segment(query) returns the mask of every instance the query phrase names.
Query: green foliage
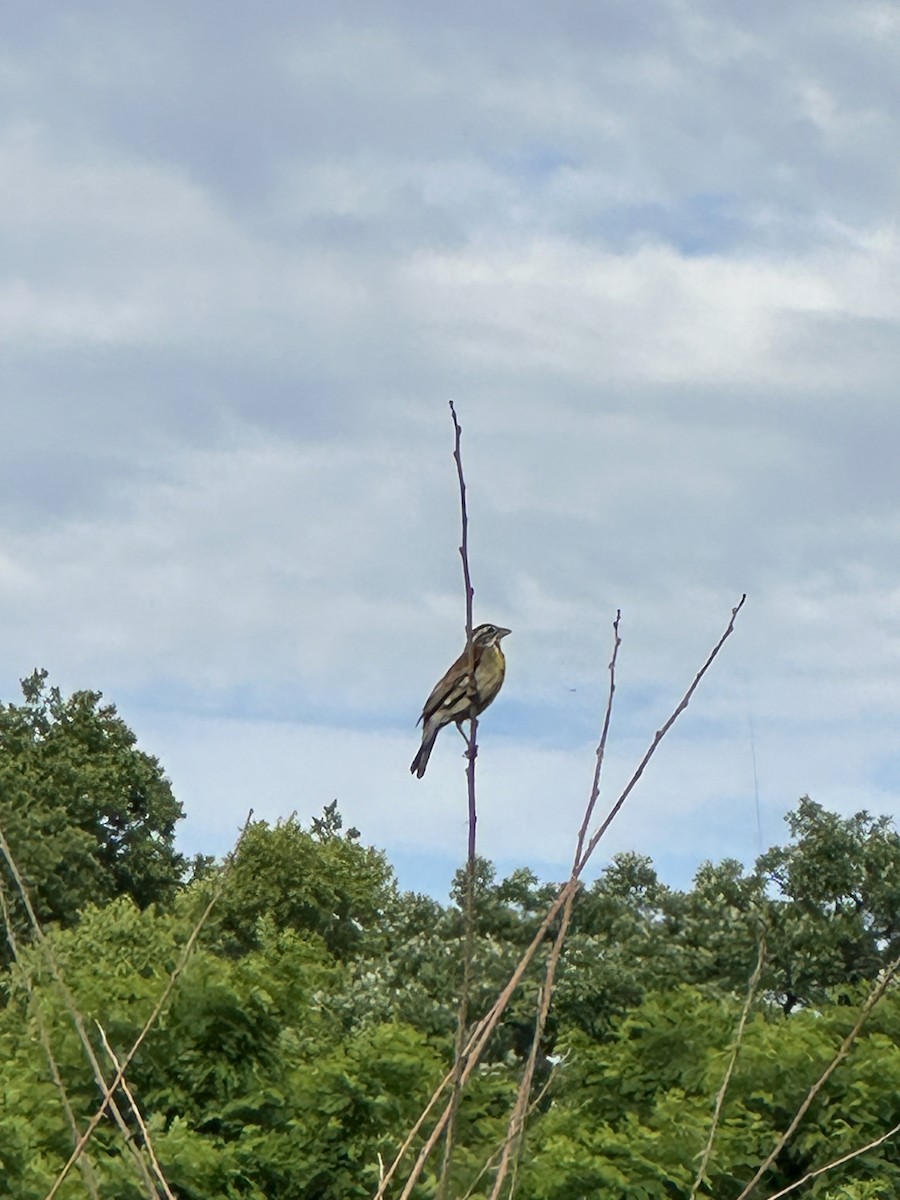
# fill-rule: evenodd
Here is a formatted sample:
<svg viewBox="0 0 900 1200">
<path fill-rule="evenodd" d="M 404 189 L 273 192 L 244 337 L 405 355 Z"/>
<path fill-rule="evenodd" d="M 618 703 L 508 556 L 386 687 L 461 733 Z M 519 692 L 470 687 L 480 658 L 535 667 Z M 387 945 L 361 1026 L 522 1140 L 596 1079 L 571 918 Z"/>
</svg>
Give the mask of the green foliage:
<svg viewBox="0 0 900 1200">
<path fill-rule="evenodd" d="M 694 986 L 649 995 L 618 1024 L 615 1037 L 596 1042 L 577 1030 L 559 1039 L 564 1058 L 551 1108 L 534 1127 L 520 1195 L 548 1200 L 567 1196 L 600 1194 L 605 1187 L 624 1197 L 687 1196 L 709 1129 L 713 1099 L 721 1082 L 740 1009 L 739 998 L 714 1000 Z M 823 1016 L 808 1010 L 786 1019 L 777 1008 L 761 1004 L 747 1026 L 707 1175 L 707 1195 L 726 1199 L 740 1192 L 835 1052 L 856 1014 L 846 1008 Z M 899 1119 L 900 1107 L 896 1086 L 900 1069 L 900 1048 L 879 1029 L 877 1021 L 823 1100 L 819 1100 L 787 1152 L 766 1178 L 767 1194 L 796 1181 L 809 1171 L 877 1136 Z M 900 1188 L 900 1165 L 890 1150 L 846 1167 L 841 1178 L 867 1179 L 875 1168 L 888 1195 Z M 900 1018 L 900 1005 L 893 996 L 882 1017 L 889 1028 Z"/>
<path fill-rule="evenodd" d="M 258 932 L 258 948 L 235 960 L 202 948 L 195 952 L 160 1023 L 151 1032 L 128 1073 L 149 1123 L 163 1169 L 181 1197 L 309 1196 L 330 1200 L 368 1194 L 377 1171 L 377 1153 L 390 1154 L 396 1129 L 412 1121 L 441 1073 L 441 1060 L 422 1035 L 399 1021 L 347 1032 L 330 1017 L 331 1002 L 342 986 L 344 969 L 319 940 L 276 929 L 269 920 Z M 11 979 L 9 1002 L 0 1014 L 0 1050 L 13 1085 L 0 1092 L 0 1166 L 12 1195 L 44 1195 L 72 1146 L 38 1037 L 38 1020 L 52 1031 L 53 1051 L 81 1126 L 96 1106 L 97 1091 L 62 999 L 36 949 L 27 953 L 22 966 L 31 976 L 30 990 L 19 971 Z M 139 910 L 125 898 L 101 908 L 87 908 L 78 926 L 50 938 L 100 1059 L 104 1056 L 94 1022 L 100 1021 L 120 1055 L 134 1042 L 188 934 L 200 896 L 185 895 L 171 914 Z M 103 1197 L 128 1195 L 135 1169 L 116 1136 L 104 1124 L 97 1151 L 110 1185 Z"/>
<path fill-rule="evenodd" d="M 788 1011 L 797 1003 L 821 1003 L 831 988 L 874 978 L 882 967 L 900 952 L 900 838 L 888 817 L 874 818 L 864 811 L 844 819 L 804 797 L 796 810 L 787 816 L 793 842 L 786 846 L 774 848 L 760 858 L 756 869 L 761 879 L 778 887 L 783 902 L 773 906 L 770 938 L 777 975 L 773 982 Z"/>
<path fill-rule="evenodd" d="M 457 907 L 445 908 L 429 897 L 410 893 L 394 896 L 383 912 L 381 926 L 382 942 L 377 953 L 360 957 L 353 965 L 341 1015 L 348 1024 L 400 1019 L 413 1024 L 449 1050 L 455 1034 L 465 941 L 462 915 Z M 480 860 L 476 874 L 478 917 L 474 951 L 474 968 L 469 1009 L 473 1019 L 487 1011 L 514 970 L 524 946 L 530 942 L 554 887 L 540 886 L 530 872 L 521 871 L 497 884 L 492 864 Z M 494 1061 L 525 1056 L 530 1045 L 538 978 L 546 955 L 542 952 L 528 974 L 493 1040 L 489 1056 Z M 457 875 L 457 887 L 461 894 L 464 872 Z"/>
<path fill-rule="evenodd" d="M 228 891 L 219 908 L 219 921 L 234 951 L 241 953 L 257 946 L 257 922 L 269 916 L 278 928 L 310 933 L 321 937 L 330 951 L 342 959 L 360 952 L 366 941 L 377 936 L 382 911 L 392 900 L 395 889 L 392 870 L 381 852 L 359 844 L 357 830 L 341 836 L 341 819 L 335 804 L 327 806 L 322 817 L 313 822 L 312 832 L 304 829 L 294 816 L 272 828 L 264 821 L 253 822 L 246 831 L 231 872 Z"/>
<path fill-rule="evenodd" d="M 39 920 L 70 924 L 84 905 L 128 894 L 140 906 L 171 900 L 180 881 L 185 863 L 174 847 L 174 825 L 184 815 L 157 760 L 136 748 L 135 737 L 110 705 L 102 705 L 100 692 L 78 692 L 64 699 L 57 688 L 47 686 L 47 673 L 41 670 L 22 682 L 24 704 L 0 705 L 0 822 L 15 859 L 26 879 Z M 15 888 L 4 863 L 0 878 L 8 891 Z M 26 928 L 24 920 L 16 923 L 20 932 Z"/>
<path fill-rule="evenodd" d="M 97 1021 L 121 1056 L 136 1040 L 214 888 L 225 886 L 215 915 L 127 1072 L 165 1174 L 182 1200 L 351 1200 L 372 1196 L 380 1174 L 451 1063 L 462 961 L 464 874 L 454 881 L 455 906 L 398 890 L 386 858 L 344 827 L 335 803 L 306 828 L 296 819 L 251 825 L 230 868 L 198 855 L 190 882 L 170 839 L 179 810 L 157 762 L 136 750 L 133 735 L 93 692 L 62 699 L 40 673 L 24 683 L 25 705 L 0 707 L 0 818 L 50 927 L 49 940 L 106 1076 L 110 1075 Z M 755 1172 L 852 1026 L 869 983 L 900 946 L 900 841 L 889 821 L 862 814 L 843 819 L 804 799 L 790 818 L 791 841 L 764 854 L 750 872 L 734 861 L 704 864 L 687 892 L 667 888 L 640 854 L 619 854 L 577 899 L 550 1020 L 538 1052 L 531 1114 L 516 1178 L 518 1200 L 567 1200 L 604 1195 L 640 1200 L 689 1197 L 762 937 L 768 961 L 744 1034 L 700 1195 L 733 1200 Z M 71 1149 L 73 1139 L 43 1045 L 48 1040 L 76 1122 L 83 1129 L 101 1093 L 43 948 L 23 938 L 20 960 L 0 970 L 0 1195 L 41 1200 Z M 764 1182 L 766 1195 L 874 1139 L 900 1120 L 900 988 L 891 988 Z M 533 1034 L 535 1003 L 554 930 L 549 933 L 461 1100 L 451 1194 L 485 1196 Z M 524 868 L 499 881 L 489 861 L 476 868 L 477 920 L 471 1018 L 486 1012 L 532 939 L 557 889 Z M 858 1200 L 900 1193 L 900 1148 L 889 1141 L 809 1184 L 805 1195 Z M 112 1121 L 103 1121 L 84 1164 L 102 1200 L 126 1200 L 147 1195 L 131 1154 Z M 73 1172 L 60 1194 L 66 1200 L 88 1195 L 86 1179 Z M 424 1174 L 418 1194 L 435 1195 L 438 1157 Z"/>
</svg>

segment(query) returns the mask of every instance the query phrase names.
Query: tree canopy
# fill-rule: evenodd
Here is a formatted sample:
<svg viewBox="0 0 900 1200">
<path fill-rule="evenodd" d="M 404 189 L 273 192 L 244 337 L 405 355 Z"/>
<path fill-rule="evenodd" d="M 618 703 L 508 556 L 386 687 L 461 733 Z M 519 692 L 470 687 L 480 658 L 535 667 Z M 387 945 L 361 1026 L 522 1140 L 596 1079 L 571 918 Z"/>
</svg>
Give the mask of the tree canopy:
<svg viewBox="0 0 900 1200">
<path fill-rule="evenodd" d="M 462 955 L 461 874 L 448 903 L 400 890 L 386 856 L 343 825 L 336 802 L 307 826 L 295 818 L 250 824 L 233 859 L 187 876 L 173 836 L 181 812 L 158 761 L 137 748 L 133 734 L 96 692 L 63 698 L 40 671 L 24 683 L 24 703 L 0 707 L 0 825 L 47 937 L 34 936 L 8 863 L 0 879 L 11 934 L 0 978 L 0 1194 L 42 1200 L 96 1107 L 101 1091 L 75 1023 L 75 1012 L 107 1080 L 113 1072 L 102 1038 L 121 1056 L 133 1045 L 175 970 L 178 981 L 126 1073 L 148 1131 L 140 1132 L 122 1089 L 116 1094 L 130 1138 L 105 1119 L 58 1195 L 119 1200 L 152 1194 L 135 1157 L 149 1138 L 173 1194 L 191 1200 L 368 1197 L 452 1059 Z M 618 854 L 577 898 L 548 1025 L 539 1048 L 527 1134 L 514 1180 L 520 1200 L 559 1200 L 606 1195 L 636 1199 L 690 1197 L 761 946 L 766 950 L 698 1197 L 737 1198 L 853 1026 L 868 989 L 899 951 L 900 840 L 889 818 L 830 813 L 805 796 L 788 818 L 787 839 L 746 868 L 734 860 L 703 864 L 688 890 L 669 888 L 639 853 Z M 875 1141 L 900 1122 L 900 993 L 891 985 L 755 1195 L 770 1195 L 832 1160 Z M 524 980 L 460 1103 L 452 1195 L 486 1196 L 524 1061 L 532 1049 L 534 1012 L 549 940 Z M 478 861 L 473 1019 L 490 1008 L 558 889 L 524 867 L 500 879 L 490 862 Z M 900 1149 L 890 1138 L 805 1185 L 804 1195 L 862 1200 L 900 1191 Z M 213 914 L 186 959 L 198 917 L 218 894 Z M 436 1164 L 423 1176 L 420 1195 L 434 1195 Z"/>
<path fill-rule="evenodd" d="M 0 824 L 28 888 L 39 920 L 71 925 L 85 905 L 130 896 L 140 907 L 172 899 L 182 879 L 186 862 L 174 845 L 175 826 L 184 814 L 157 759 L 137 748 L 134 734 L 98 692 L 79 691 L 64 699 L 58 688 L 47 685 L 47 672 L 38 670 L 22 682 L 23 703 L 0 704 Z M 12 883 L 7 865 L 0 868 L 6 887 Z"/>
</svg>

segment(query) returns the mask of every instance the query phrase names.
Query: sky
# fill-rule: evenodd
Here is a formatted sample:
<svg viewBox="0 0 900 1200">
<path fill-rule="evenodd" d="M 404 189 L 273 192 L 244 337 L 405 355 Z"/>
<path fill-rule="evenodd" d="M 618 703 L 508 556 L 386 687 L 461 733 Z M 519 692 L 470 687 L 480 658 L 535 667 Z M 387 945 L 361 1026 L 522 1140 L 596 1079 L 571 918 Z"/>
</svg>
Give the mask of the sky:
<svg viewBox="0 0 900 1200">
<path fill-rule="evenodd" d="M 704 859 L 753 858 L 788 836 L 783 817 L 805 793 L 832 810 L 900 814 L 900 158 L 900 9 L 890 3 L 583 0 L 348 4 L 54 1 L 6 9 L 0 61 L 0 698 L 16 701 L 20 679 L 41 666 L 63 690 L 100 690 L 163 765 L 187 814 L 177 837 L 186 853 L 226 853 L 245 817 L 310 819 L 330 802 L 394 863 L 401 885 L 443 896 L 466 850 L 463 742 L 445 730 L 422 782 L 409 776 L 422 700 L 465 643 L 451 398 L 462 422 L 476 619 L 510 626 L 506 686 L 479 726 L 479 849 L 503 872 L 526 865 L 550 879 L 566 876 L 593 771 L 617 609 L 622 613 L 615 705 L 598 815 L 610 806 L 746 594 L 734 633 L 596 852 L 595 870 L 623 849 L 652 856 L 664 881 L 684 887 Z"/>
</svg>

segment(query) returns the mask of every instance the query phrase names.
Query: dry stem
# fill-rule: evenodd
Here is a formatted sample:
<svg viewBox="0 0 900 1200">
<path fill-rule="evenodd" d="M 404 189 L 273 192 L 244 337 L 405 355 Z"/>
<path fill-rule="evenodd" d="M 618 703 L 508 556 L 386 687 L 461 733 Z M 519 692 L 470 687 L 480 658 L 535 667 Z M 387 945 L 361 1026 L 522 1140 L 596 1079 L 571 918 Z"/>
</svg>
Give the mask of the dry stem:
<svg viewBox="0 0 900 1200">
<path fill-rule="evenodd" d="M 836 1159 L 810 1172 L 802 1178 L 767 1198 L 767 1200 L 778 1200 L 804 1185 L 820 1175 L 824 1174 L 880 1145 L 900 1131 L 900 1122 L 889 1130 L 867 1144 Z"/>
<path fill-rule="evenodd" d="M 739 1052 L 750 1011 L 760 980 L 765 960 L 766 950 L 765 937 L 760 938 L 757 963 L 748 985 L 747 993 L 735 1036 L 729 1061 L 715 1103 L 713 1117 L 707 1141 L 690 1195 L 689 1200 L 694 1200 L 701 1185 L 711 1156 L 724 1102 Z"/>
<path fill-rule="evenodd" d="M 126 1071 L 138 1050 L 168 1002 L 177 981 L 186 966 L 201 931 L 213 909 L 223 893 L 228 872 L 234 862 L 250 823 L 253 813 L 251 808 L 234 848 L 227 859 L 211 897 L 187 939 L 180 956 L 159 998 L 132 1046 L 116 1070 L 112 1081 L 105 1089 L 102 1101 L 44 1200 L 53 1200 L 72 1167 L 77 1161 L 104 1115 L 106 1108 L 114 1106 L 113 1094 L 120 1085 Z M 151 1195 L 155 1198 L 155 1188 Z"/>
<path fill-rule="evenodd" d="M 29 893 L 4 834 L 0 830 L 0 850 L 14 879 L 37 943 L 40 947 L 89 1062 L 97 1085 L 102 1094 L 106 1086 L 104 1075 L 86 1030 L 73 996 L 66 983 L 56 956 L 39 922 L 30 899 Z M 144 1183 L 151 1200 L 156 1200 L 156 1190 L 143 1157 L 130 1141 L 128 1126 L 117 1103 L 110 1097 L 109 1107 L 115 1121 L 126 1140 L 135 1165 Z M 86 1134 L 82 1134 L 73 1151 L 72 1162 L 77 1161 L 76 1151 L 85 1139 Z"/>
<path fill-rule="evenodd" d="M 528 1099 L 532 1085 L 538 1050 L 548 1018 L 559 960 L 568 933 L 576 892 L 574 886 L 567 898 L 545 971 L 544 983 L 540 991 L 538 1007 L 532 1043 L 520 1083 L 515 1104 L 511 1114 L 490 1200 L 498 1200 L 514 1154 L 518 1159 L 528 1111 Z M 599 794 L 601 776 L 611 719 L 615 687 L 616 662 L 621 641 L 619 634 L 621 611 L 617 610 L 613 624 L 614 640 L 612 656 L 608 667 L 609 675 L 608 696 L 600 740 L 596 752 L 591 790 L 577 841 L 570 880 L 575 877 L 590 822 Z"/>
<path fill-rule="evenodd" d="M 465 588 L 468 685 L 470 708 L 469 732 L 466 739 L 468 820 L 467 855 L 463 912 L 464 922 L 463 972 L 457 1017 L 457 1029 L 454 1052 L 453 1083 L 438 1193 L 439 1200 L 446 1200 L 452 1167 L 455 1127 L 462 1089 L 462 1075 L 465 1059 L 464 1044 L 472 982 L 475 932 L 475 878 L 477 811 L 475 774 L 477 753 L 477 727 L 474 644 L 472 639 L 474 589 L 472 585 L 468 555 L 468 527 L 467 494 L 461 451 L 462 429 L 452 399 L 449 403 L 454 430 L 454 454 L 459 488 L 461 523 L 461 542 L 459 548 Z"/>
<path fill-rule="evenodd" d="M 80 1132 L 51 1044 L 46 1024 L 40 1008 L 30 975 L 23 964 L 13 926 L 12 918 L 3 882 L 0 878 L 0 904 L 5 924 L 7 938 L 14 960 L 17 965 L 29 999 L 41 1042 L 54 1084 L 59 1093 L 74 1145 L 79 1140 Z M 92 1164 L 85 1154 L 79 1164 L 85 1185 L 93 1200 L 99 1200 L 99 1192 Z"/>
<path fill-rule="evenodd" d="M 121 1086 L 129 1103 L 136 1122 L 142 1134 L 143 1140 L 155 1174 L 167 1200 L 175 1200 L 166 1180 L 159 1163 L 151 1139 L 150 1134 L 134 1096 L 127 1082 L 119 1061 L 108 1040 L 105 1030 L 99 1021 L 95 1021 L 105 1049 L 114 1069 L 118 1072 L 122 1071 L 121 1080 Z"/>
<path fill-rule="evenodd" d="M 550 906 L 541 925 L 494 1005 L 479 1022 L 467 1042 L 461 1080 L 463 1086 L 483 1053 L 489 1039 L 550 927 L 558 914 L 579 885 L 579 877 L 604 833 L 634 788 L 660 743 L 677 718 L 687 707 L 699 684 L 734 629 L 735 620 L 746 599 L 745 594 L 732 612 L 728 625 L 672 714 L 657 733 L 628 783 L 598 830 L 594 833 L 583 852 L 570 879 L 562 888 Z M 449 1118 L 450 1104 L 443 1110 L 420 1151 L 399 1199 L 408 1200 L 420 1176 L 426 1161 L 442 1133 Z M 381 1200 L 403 1157 L 424 1123 L 427 1114 L 441 1096 L 451 1076 L 447 1076 L 438 1087 L 383 1178 L 373 1200 Z"/>
<path fill-rule="evenodd" d="M 900 955 L 884 969 L 881 977 L 867 998 L 852 1029 L 844 1039 L 835 1055 L 819 1078 L 811 1087 L 785 1132 L 781 1135 L 772 1151 L 740 1194 L 737 1200 L 746 1200 L 766 1172 L 775 1161 L 796 1130 L 814 1100 L 838 1066 L 848 1054 L 868 1017 L 883 995 L 900 966 Z"/>
</svg>

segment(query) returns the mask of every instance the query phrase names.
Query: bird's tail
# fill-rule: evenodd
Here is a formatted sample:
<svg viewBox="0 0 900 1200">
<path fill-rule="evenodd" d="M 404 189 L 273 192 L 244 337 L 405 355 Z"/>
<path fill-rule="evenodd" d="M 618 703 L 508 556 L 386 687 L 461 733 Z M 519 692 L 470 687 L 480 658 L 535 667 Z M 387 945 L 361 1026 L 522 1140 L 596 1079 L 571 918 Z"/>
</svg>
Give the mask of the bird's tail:
<svg viewBox="0 0 900 1200">
<path fill-rule="evenodd" d="M 423 738 L 422 743 L 410 766 L 411 773 L 415 773 L 420 780 L 425 772 L 440 726 L 430 729 L 426 728 L 423 732 Z"/>
</svg>

